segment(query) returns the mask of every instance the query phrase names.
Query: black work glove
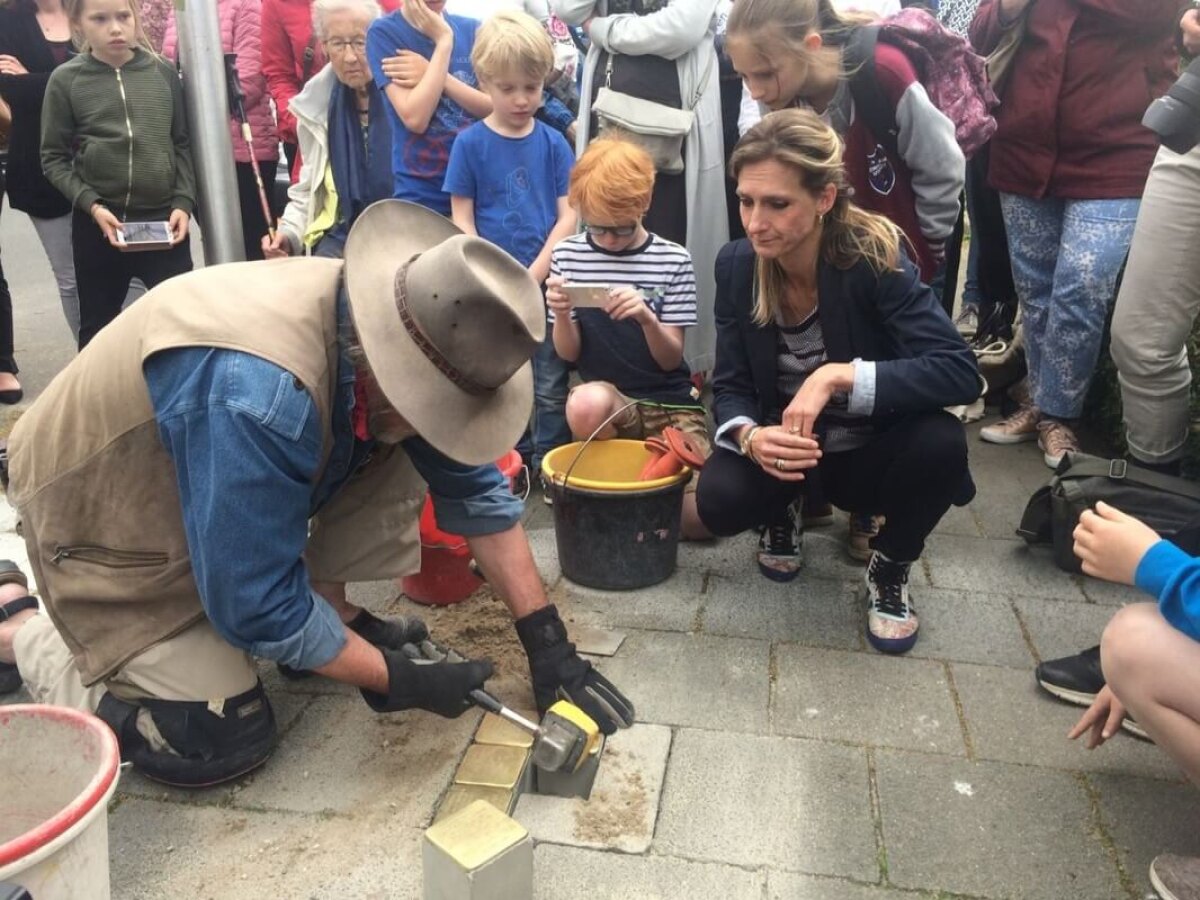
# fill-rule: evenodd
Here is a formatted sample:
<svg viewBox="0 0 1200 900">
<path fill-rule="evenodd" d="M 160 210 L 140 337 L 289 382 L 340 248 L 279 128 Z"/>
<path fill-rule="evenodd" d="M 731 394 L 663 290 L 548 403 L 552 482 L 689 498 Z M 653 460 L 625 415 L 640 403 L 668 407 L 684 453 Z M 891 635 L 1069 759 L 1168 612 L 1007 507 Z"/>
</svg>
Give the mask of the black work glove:
<svg viewBox="0 0 1200 900">
<path fill-rule="evenodd" d="M 568 641 L 566 629 L 554 605 L 549 605 L 516 620 L 516 628 L 529 660 L 535 699 L 541 715 L 558 699 L 565 699 L 579 707 L 591 717 L 606 735 L 633 724 L 635 713 L 633 705 L 612 683 L 578 655 L 574 645 Z"/>
<path fill-rule="evenodd" d="M 484 683 L 494 672 L 490 661 L 436 662 L 410 659 L 400 650 L 381 648 L 388 671 L 388 691 L 386 695 L 364 689 L 360 691 L 366 703 L 376 712 L 392 712 L 413 708 L 424 709 L 447 718 L 456 718 L 473 706 L 468 696 L 472 690 L 483 687 Z"/>
<path fill-rule="evenodd" d="M 346 626 L 368 642 L 381 649 L 401 650 L 404 644 L 417 644 L 429 637 L 429 630 L 420 618 L 413 616 L 401 616 L 381 618 L 364 609 Z"/>
</svg>

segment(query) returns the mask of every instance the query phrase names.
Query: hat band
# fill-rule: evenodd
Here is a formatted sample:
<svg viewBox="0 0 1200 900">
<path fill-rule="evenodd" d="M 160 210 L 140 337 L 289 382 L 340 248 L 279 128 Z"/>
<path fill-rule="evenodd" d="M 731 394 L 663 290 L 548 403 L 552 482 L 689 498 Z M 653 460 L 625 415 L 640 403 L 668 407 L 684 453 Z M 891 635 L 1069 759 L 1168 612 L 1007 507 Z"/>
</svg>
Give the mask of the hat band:
<svg viewBox="0 0 1200 900">
<path fill-rule="evenodd" d="M 398 269 L 395 278 L 395 296 L 397 309 L 402 323 L 413 341 L 431 363 L 454 384 L 470 394 L 479 395 L 494 391 L 494 389 L 481 385 L 463 373 L 452 364 L 430 340 L 414 319 L 408 307 L 406 277 L 410 266 L 421 254 L 416 254 Z"/>
</svg>

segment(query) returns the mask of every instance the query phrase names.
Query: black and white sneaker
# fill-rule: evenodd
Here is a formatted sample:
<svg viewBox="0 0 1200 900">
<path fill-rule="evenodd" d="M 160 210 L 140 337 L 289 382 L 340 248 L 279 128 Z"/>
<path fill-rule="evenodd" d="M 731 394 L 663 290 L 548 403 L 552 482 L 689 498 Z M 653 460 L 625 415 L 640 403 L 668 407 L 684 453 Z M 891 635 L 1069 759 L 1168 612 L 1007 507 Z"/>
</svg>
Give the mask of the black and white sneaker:
<svg viewBox="0 0 1200 900">
<path fill-rule="evenodd" d="M 761 573 L 771 581 L 788 582 L 798 577 L 802 562 L 803 527 L 798 501 L 788 505 L 782 520 L 762 528 L 756 558 Z"/>
<path fill-rule="evenodd" d="M 1042 662 L 1035 668 L 1036 683 L 1046 692 L 1063 701 L 1085 707 L 1090 706 L 1106 682 L 1101 666 L 1100 649 L 1098 644 L 1075 655 Z M 1122 727 L 1131 734 L 1144 739 L 1149 739 L 1143 728 L 1128 716 L 1122 721 Z"/>
<path fill-rule="evenodd" d="M 871 645 L 880 652 L 898 654 L 906 652 L 914 646 L 918 636 L 919 624 L 917 616 L 910 602 L 907 583 L 911 563 L 893 561 L 878 551 L 874 551 L 870 559 L 865 576 L 868 607 L 867 638 Z"/>
</svg>

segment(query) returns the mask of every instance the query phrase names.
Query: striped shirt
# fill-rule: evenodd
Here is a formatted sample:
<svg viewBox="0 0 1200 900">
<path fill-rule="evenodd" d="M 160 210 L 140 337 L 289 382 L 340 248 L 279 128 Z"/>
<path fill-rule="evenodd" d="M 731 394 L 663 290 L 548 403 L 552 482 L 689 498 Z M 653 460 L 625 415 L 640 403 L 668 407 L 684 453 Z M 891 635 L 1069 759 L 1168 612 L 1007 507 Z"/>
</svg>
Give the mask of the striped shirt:
<svg viewBox="0 0 1200 900">
<path fill-rule="evenodd" d="M 566 238 L 555 246 L 551 259 L 551 274 L 563 277 L 568 284 L 583 283 L 638 287 L 661 324 L 685 328 L 698 322 L 695 277 L 691 257 L 685 248 L 651 233 L 642 245 L 618 252 L 605 251 L 590 241 L 585 233 Z M 641 326 L 632 320 L 614 321 L 601 308 L 574 309 L 572 318 L 580 324 L 581 350 L 577 364 L 584 381 L 610 381 L 620 392 L 635 399 L 651 399 L 670 404 L 695 405 L 689 370 L 684 363 L 668 373 L 662 370 L 652 356 Z"/>
<path fill-rule="evenodd" d="M 818 310 L 814 310 L 805 320 L 795 325 L 778 324 L 777 357 L 777 393 L 781 401 L 790 402 L 808 377 L 828 361 Z M 848 409 L 849 397 L 845 391 L 834 394 L 818 418 L 817 431 L 823 435 L 821 446 L 825 452 L 840 452 L 855 449 L 868 443 L 875 430 L 867 417 L 850 414 Z M 781 417 L 781 409 L 773 418 L 778 422 Z"/>
</svg>

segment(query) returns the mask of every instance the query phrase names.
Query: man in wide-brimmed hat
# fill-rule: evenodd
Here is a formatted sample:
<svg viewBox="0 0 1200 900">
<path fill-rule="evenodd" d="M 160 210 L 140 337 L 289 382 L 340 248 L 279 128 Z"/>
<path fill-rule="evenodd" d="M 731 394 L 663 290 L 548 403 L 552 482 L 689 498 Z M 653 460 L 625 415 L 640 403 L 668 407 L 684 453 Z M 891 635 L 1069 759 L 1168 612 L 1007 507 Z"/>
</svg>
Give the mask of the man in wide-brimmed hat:
<svg viewBox="0 0 1200 900">
<path fill-rule="evenodd" d="M 512 612 L 529 661 L 540 708 L 565 695 L 588 711 L 606 732 L 633 722 L 630 702 L 575 652 L 554 606 L 548 605 L 520 521 L 522 505 L 492 462 L 515 445 L 533 402 L 530 357 L 545 335 L 541 292 L 523 267 L 502 251 L 419 206 L 389 199 L 367 209 L 353 225 L 342 261 L 297 259 L 214 267 L 170 280 L 117 318 L 58 376 L 16 426 L 10 440 L 10 498 L 20 512 L 32 566 L 48 616 L 35 616 L 24 573 L 0 562 L 0 692 L 25 682 L 36 700 L 91 709 L 115 727 L 125 755 L 147 776 L 178 785 L 212 784 L 238 776 L 264 761 L 276 742 L 274 719 L 251 656 L 357 685 L 372 708 L 382 712 L 416 707 L 455 717 L 493 671 L 486 661 L 414 663 L 399 648 L 428 634 L 417 619 L 381 619 L 345 601 L 345 582 L 395 578 L 418 568 L 417 517 L 428 482 L 441 526 L 466 536 L 477 561 Z"/>
</svg>

